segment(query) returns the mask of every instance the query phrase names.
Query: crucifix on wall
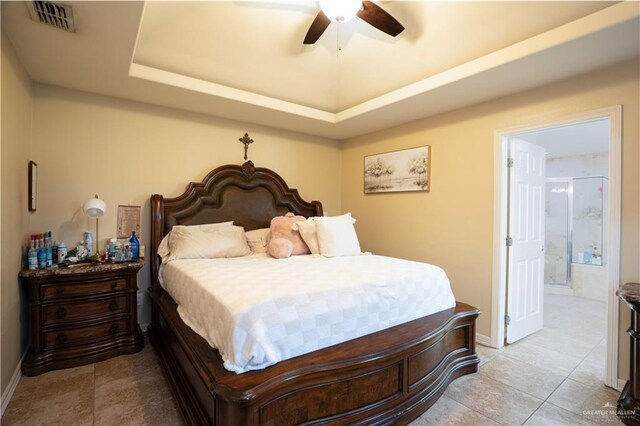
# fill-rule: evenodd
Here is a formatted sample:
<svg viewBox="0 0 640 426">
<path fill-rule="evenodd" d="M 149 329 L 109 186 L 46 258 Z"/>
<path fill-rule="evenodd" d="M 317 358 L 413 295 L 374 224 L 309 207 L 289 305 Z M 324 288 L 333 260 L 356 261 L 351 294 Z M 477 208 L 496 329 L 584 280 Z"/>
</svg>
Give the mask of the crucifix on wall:
<svg viewBox="0 0 640 426">
<path fill-rule="evenodd" d="M 244 160 L 248 160 L 248 150 L 249 144 L 253 143 L 255 141 L 249 137 L 248 133 L 245 133 L 243 137 L 238 140 L 244 144 Z"/>
</svg>

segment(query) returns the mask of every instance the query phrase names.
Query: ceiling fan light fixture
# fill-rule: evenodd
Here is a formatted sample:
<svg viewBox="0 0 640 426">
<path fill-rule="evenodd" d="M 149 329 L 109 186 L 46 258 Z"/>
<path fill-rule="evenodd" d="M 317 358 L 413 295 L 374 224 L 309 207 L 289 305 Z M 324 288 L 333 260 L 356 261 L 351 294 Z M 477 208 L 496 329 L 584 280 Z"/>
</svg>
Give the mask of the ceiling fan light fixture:
<svg viewBox="0 0 640 426">
<path fill-rule="evenodd" d="M 319 0 L 319 4 L 322 11 L 331 21 L 340 23 L 349 21 L 355 16 L 362 7 L 362 0 Z"/>
</svg>

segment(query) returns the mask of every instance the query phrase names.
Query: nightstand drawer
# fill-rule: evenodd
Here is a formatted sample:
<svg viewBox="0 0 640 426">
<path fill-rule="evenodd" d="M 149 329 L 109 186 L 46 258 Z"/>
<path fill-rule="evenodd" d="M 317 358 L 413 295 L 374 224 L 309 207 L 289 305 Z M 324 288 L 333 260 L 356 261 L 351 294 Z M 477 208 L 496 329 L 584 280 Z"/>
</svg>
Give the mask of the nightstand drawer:
<svg viewBox="0 0 640 426">
<path fill-rule="evenodd" d="M 96 325 L 89 327 L 64 329 L 47 332 L 44 333 L 43 346 L 43 350 L 87 344 L 101 340 L 103 340 L 120 335 L 130 333 L 128 326 L 129 322 L 127 318 L 117 320 Z"/>
<path fill-rule="evenodd" d="M 128 288 L 126 279 L 116 278 L 95 281 L 88 282 L 78 281 L 68 283 L 51 285 L 45 285 L 41 286 L 42 296 L 42 300 L 49 300 L 58 298 L 75 297 L 80 297 L 94 295 L 114 291 L 125 290 Z"/>
<path fill-rule="evenodd" d="M 43 326 L 98 318 L 104 316 L 129 312 L 129 296 L 119 296 L 106 299 L 97 300 L 78 303 L 59 303 L 48 305 L 43 307 L 42 316 L 42 322 Z"/>
</svg>

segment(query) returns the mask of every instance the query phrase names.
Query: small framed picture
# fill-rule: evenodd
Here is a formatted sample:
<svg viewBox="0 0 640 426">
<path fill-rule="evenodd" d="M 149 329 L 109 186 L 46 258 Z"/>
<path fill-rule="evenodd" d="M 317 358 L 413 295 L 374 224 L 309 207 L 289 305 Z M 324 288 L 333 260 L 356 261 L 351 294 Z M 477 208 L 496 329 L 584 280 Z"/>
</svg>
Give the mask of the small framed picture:
<svg viewBox="0 0 640 426">
<path fill-rule="evenodd" d="M 430 191 L 430 145 L 413 148 L 365 156 L 364 161 L 364 194 L 392 192 Z"/>
<path fill-rule="evenodd" d="M 117 221 L 117 238 L 129 238 L 134 230 L 139 239 L 140 237 L 140 218 L 141 206 L 120 205 L 118 206 Z"/>
<path fill-rule="evenodd" d="M 32 212 L 36 211 L 37 201 L 37 165 L 34 161 L 29 161 L 28 166 L 28 211 Z"/>
</svg>

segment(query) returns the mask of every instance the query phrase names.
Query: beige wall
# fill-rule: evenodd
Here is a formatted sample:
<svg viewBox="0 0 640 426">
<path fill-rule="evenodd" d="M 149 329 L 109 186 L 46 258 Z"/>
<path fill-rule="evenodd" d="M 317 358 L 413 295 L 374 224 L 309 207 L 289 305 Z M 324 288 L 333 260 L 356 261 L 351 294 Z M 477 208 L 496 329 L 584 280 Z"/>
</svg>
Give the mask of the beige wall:
<svg viewBox="0 0 640 426">
<path fill-rule="evenodd" d="M 622 282 L 640 281 L 640 237 L 639 116 L 639 81 L 638 62 L 631 62 L 529 91 L 425 119 L 406 125 L 347 140 L 343 146 L 342 209 L 353 213 L 358 220 L 357 229 L 363 249 L 376 253 L 424 261 L 442 266 L 448 273 L 457 299 L 477 306 L 482 312 L 478 325 L 478 333 L 490 336 L 493 239 L 494 132 L 499 129 L 544 122 L 571 114 L 619 104 L 623 105 L 623 122 Z M 426 144 L 432 147 L 431 193 L 415 193 L 363 195 L 363 156 L 371 154 L 417 146 Z M 620 337 L 622 341 L 620 377 L 628 377 L 628 337 L 624 332 L 629 323 L 628 308 L 621 306 Z"/>
<path fill-rule="evenodd" d="M 150 221 L 149 198 L 153 192 L 171 197 L 181 195 L 189 181 L 199 181 L 212 169 L 223 164 L 243 162 L 243 145 L 237 140 L 247 131 L 255 142 L 249 147 L 249 158 L 258 166 L 267 167 L 276 171 L 307 200 L 321 200 L 328 213 L 338 213 L 340 209 L 340 175 L 341 153 L 336 141 L 139 103 L 37 84 L 34 89 L 33 158 L 39 165 L 39 187 L 38 210 L 33 215 L 31 225 L 33 231 L 52 230 L 56 240 L 75 245 L 85 230 L 95 230 L 95 222 L 90 222 L 79 209 L 84 201 L 96 194 L 108 204 L 108 212 L 100 221 L 100 239 L 115 237 L 118 205 L 142 205 L 141 241 L 148 246 Z M 149 281 L 148 263 L 139 276 L 141 287 L 146 288 Z M 146 299 L 140 322 L 147 323 L 149 318 L 149 303 Z"/>
<path fill-rule="evenodd" d="M 0 156 L 1 160 L 1 179 L 2 183 L 0 220 L 1 224 L 1 296 L 1 364 L 0 385 L 3 396 L 6 388 L 18 364 L 27 342 L 21 339 L 21 330 L 26 324 L 21 319 L 21 302 L 18 276 L 22 263 L 22 247 L 29 230 L 30 217 L 27 207 L 27 165 L 30 158 L 30 149 L 32 122 L 32 89 L 30 80 L 18 60 L 14 49 L 6 35 L 2 32 L 1 73 L 1 88 L 2 98 L 1 119 L 2 123 Z"/>
</svg>

